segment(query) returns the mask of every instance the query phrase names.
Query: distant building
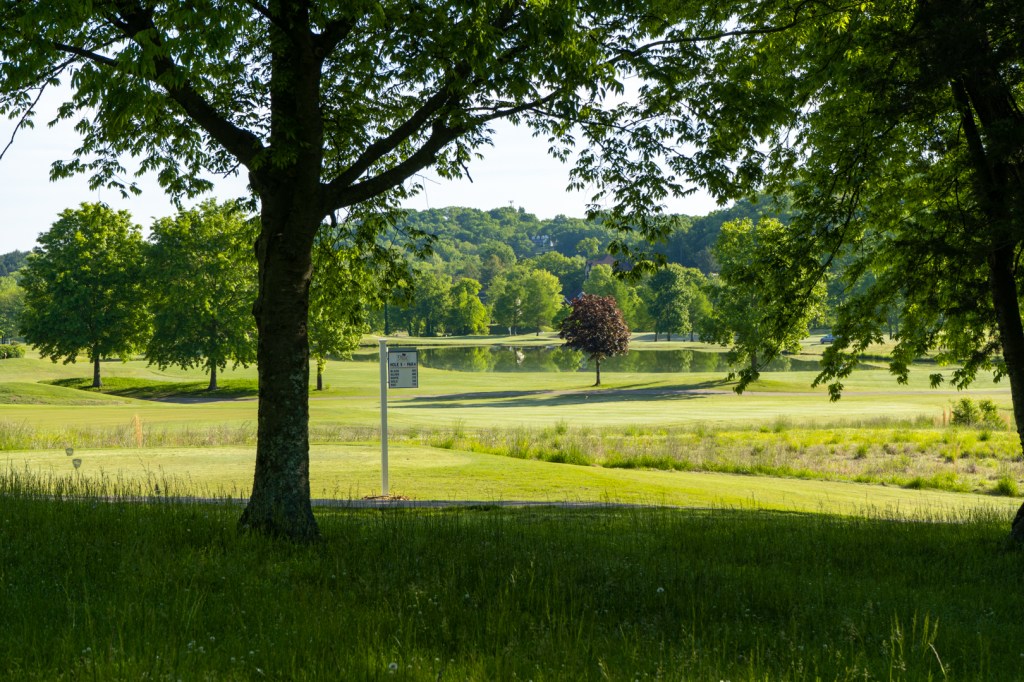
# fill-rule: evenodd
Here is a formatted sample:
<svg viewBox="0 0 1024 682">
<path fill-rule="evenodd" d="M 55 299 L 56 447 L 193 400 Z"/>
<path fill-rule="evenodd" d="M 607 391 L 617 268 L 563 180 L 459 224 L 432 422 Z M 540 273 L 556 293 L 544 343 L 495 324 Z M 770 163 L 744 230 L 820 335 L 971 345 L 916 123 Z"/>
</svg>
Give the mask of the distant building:
<svg viewBox="0 0 1024 682">
<path fill-rule="evenodd" d="M 584 280 L 588 277 L 594 266 L 601 265 L 607 265 L 610 267 L 615 268 L 618 262 L 616 258 L 608 253 L 599 258 L 587 260 L 584 271 Z M 632 266 L 624 265 L 620 265 L 620 269 L 625 270 L 630 270 Z"/>
<path fill-rule="evenodd" d="M 555 248 L 556 244 L 553 238 L 546 234 L 541 235 L 536 235 L 529 237 L 537 254 L 547 253 Z"/>
</svg>

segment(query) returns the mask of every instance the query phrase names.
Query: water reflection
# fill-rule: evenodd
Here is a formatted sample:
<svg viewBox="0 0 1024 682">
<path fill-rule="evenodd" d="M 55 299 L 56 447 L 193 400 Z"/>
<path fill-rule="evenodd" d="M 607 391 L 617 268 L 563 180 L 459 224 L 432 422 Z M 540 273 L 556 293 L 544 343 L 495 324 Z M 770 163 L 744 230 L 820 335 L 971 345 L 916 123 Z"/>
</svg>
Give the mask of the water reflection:
<svg viewBox="0 0 1024 682">
<path fill-rule="evenodd" d="M 487 346 L 467 347 L 419 348 L 419 364 L 428 368 L 473 372 L 556 372 L 593 371 L 592 365 L 582 353 L 559 346 L 553 345 L 542 347 Z M 603 372 L 666 373 L 693 372 L 728 372 L 730 368 L 724 353 L 689 350 L 631 350 L 628 354 L 603 361 L 601 367 Z M 820 367 L 817 361 L 781 357 L 763 371 L 819 371 Z M 364 359 L 376 361 L 376 355 L 366 355 Z"/>
</svg>

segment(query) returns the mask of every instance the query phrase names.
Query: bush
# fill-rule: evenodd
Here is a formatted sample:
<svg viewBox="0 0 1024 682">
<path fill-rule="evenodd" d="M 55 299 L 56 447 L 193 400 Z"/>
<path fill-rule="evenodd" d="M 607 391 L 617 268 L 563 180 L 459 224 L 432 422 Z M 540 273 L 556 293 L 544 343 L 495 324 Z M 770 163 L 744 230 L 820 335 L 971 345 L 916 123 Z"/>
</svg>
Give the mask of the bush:
<svg viewBox="0 0 1024 682">
<path fill-rule="evenodd" d="M 1007 474 L 1003 474 L 997 481 L 993 493 L 997 495 L 1004 496 L 1015 497 L 1019 495 L 1019 487 L 1016 479 Z"/>
<path fill-rule="evenodd" d="M 0 359 L 19 358 L 24 357 L 25 353 L 25 349 L 23 345 L 9 344 L 0 344 Z"/>
<path fill-rule="evenodd" d="M 963 398 L 953 403 L 951 411 L 951 424 L 958 426 L 970 426 L 978 423 L 981 417 L 980 411 L 974 401 L 968 398 Z"/>
<path fill-rule="evenodd" d="M 997 406 L 990 400 L 986 399 L 979 401 L 979 410 L 981 414 L 981 423 L 986 426 L 998 429 L 1006 429 L 1006 423 L 999 414 Z"/>
<path fill-rule="evenodd" d="M 999 414 L 998 408 L 991 400 L 985 399 L 975 403 L 971 398 L 963 398 L 958 401 L 954 402 L 951 409 L 951 424 L 957 426 L 981 426 L 987 428 L 1002 430 L 1006 428 L 1006 423 Z"/>
</svg>

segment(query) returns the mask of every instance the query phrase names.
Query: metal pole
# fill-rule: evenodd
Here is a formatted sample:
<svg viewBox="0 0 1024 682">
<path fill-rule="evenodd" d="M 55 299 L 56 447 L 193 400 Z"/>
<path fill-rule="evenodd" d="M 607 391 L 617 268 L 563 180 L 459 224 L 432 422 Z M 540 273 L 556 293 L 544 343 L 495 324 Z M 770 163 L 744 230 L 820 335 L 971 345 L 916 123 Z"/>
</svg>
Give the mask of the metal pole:
<svg viewBox="0 0 1024 682">
<path fill-rule="evenodd" d="M 389 492 L 388 477 L 388 432 L 387 409 L 388 371 L 387 340 L 382 337 L 379 341 L 380 357 L 380 393 L 381 415 L 381 456 L 382 478 L 382 496 L 388 496 Z"/>
</svg>

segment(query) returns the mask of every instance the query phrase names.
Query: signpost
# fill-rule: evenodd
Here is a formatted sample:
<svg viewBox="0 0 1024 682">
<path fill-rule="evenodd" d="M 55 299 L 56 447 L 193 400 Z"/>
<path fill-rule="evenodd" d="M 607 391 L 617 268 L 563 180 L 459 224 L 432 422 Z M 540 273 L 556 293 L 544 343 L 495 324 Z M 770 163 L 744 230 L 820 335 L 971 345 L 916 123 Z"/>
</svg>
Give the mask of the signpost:
<svg viewBox="0 0 1024 682">
<path fill-rule="evenodd" d="M 388 349 L 387 340 L 382 338 L 379 342 L 380 360 L 381 441 L 382 485 L 382 496 L 387 497 L 389 493 L 388 460 L 387 392 L 390 383 L 390 388 L 418 388 L 418 354 L 415 348 L 398 348 Z"/>
</svg>

